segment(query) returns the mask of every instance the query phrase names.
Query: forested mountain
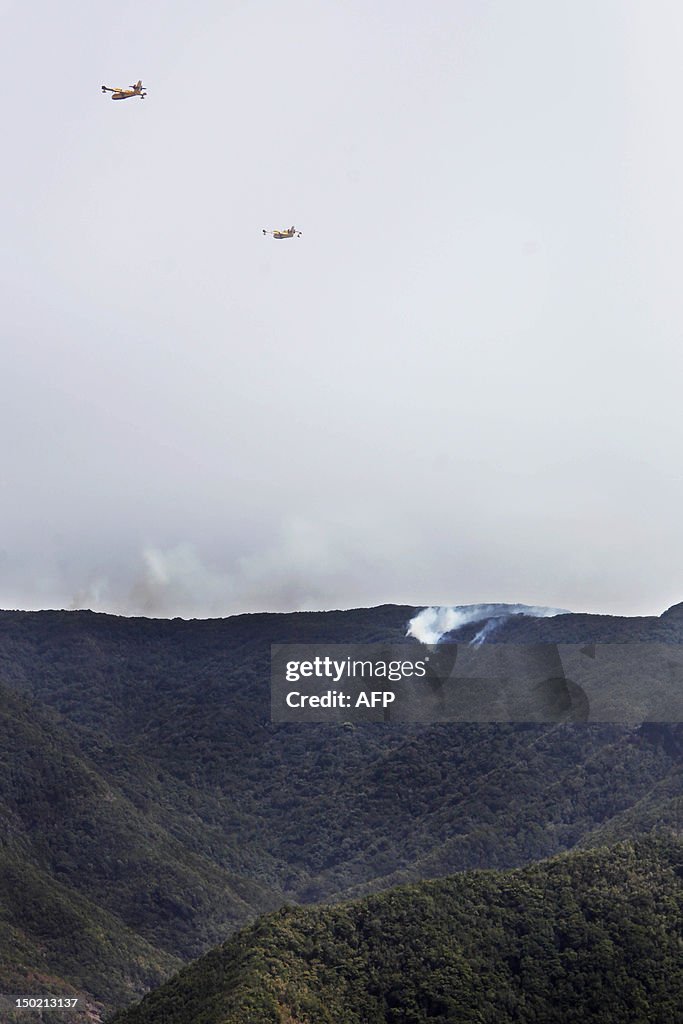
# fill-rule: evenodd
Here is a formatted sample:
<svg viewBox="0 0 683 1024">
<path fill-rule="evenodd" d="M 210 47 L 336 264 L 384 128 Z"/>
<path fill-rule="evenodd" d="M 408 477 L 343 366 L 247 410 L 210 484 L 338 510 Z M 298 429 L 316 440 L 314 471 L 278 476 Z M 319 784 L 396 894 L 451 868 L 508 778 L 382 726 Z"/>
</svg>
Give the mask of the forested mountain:
<svg viewBox="0 0 683 1024">
<path fill-rule="evenodd" d="M 136 1007 L 115 1018 L 116 1024 L 333 1024 L 584 1024 L 677 1024 L 683 1015 L 682 924 L 683 842 L 662 837 L 589 852 L 574 853 L 519 870 L 470 872 L 327 908 L 285 908 L 262 919 L 186 969 Z"/>
<path fill-rule="evenodd" d="M 120 1006 L 265 911 L 283 903 L 328 900 L 470 868 L 512 868 L 574 847 L 609 842 L 680 822 L 681 738 L 671 727 L 464 725 L 417 726 L 359 725 L 352 730 L 326 725 L 274 725 L 270 722 L 269 661 L 271 642 L 402 642 L 414 608 L 387 606 L 347 612 L 252 615 L 205 621 L 129 619 L 83 612 L 0 613 L 0 923 L 0 992 L 16 989 L 16 978 L 55 977 L 85 992 L 103 1007 Z M 540 620 L 515 615 L 499 623 L 492 639 L 625 642 L 631 638 L 683 642 L 681 606 L 660 617 L 633 619 L 566 615 Z M 483 624 L 472 623 L 451 638 L 467 642 Z M 33 912 L 39 890 L 45 894 L 43 917 Z"/>
</svg>

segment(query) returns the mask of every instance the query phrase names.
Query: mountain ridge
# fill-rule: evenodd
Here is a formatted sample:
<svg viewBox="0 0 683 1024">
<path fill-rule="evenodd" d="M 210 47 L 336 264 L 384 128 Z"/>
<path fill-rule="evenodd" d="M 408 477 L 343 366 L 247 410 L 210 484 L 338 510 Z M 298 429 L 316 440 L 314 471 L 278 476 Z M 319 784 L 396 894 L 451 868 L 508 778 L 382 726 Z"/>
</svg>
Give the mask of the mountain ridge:
<svg viewBox="0 0 683 1024">
<path fill-rule="evenodd" d="M 286 901 L 313 902 L 384 887 L 403 881 L 477 867 L 515 867 L 613 834 L 620 837 L 670 823 L 677 812 L 681 747 L 675 731 L 603 726 L 358 726 L 353 729 L 310 725 L 275 725 L 270 722 L 269 659 L 271 642 L 403 642 L 412 607 L 388 605 L 372 610 L 247 615 L 225 620 L 128 619 L 87 612 L 1 612 L 0 622 L 0 849 L 14 871 L 8 913 L 20 915 L 22 897 L 32 903 L 36 875 L 55 880 L 93 924 L 98 913 L 120 932 L 124 954 L 151 961 L 147 974 L 129 970 L 131 982 L 102 989 L 102 968 L 110 954 L 104 942 L 78 977 L 70 975 L 55 949 L 54 971 L 69 984 L 80 984 L 105 1007 L 119 1006 L 166 976 L 178 960 L 194 958 L 258 915 Z M 523 616 L 504 627 L 536 641 L 541 624 Z M 624 635 L 628 625 L 600 623 L 600 639 Z M 569 615 L 561 630 L 576 633 L 579 625 Z M 541 628 L 558 632 L 557 619 L 543 619 Z M 641 636 L 646 626 L 639 619 L 633 630 Z M 664 624 L 678 629 L 677 613 Z M 37 933 L 24 947 L 37 949 Z M 652 617 L 650 634 L 662 623 Z M 457 636 L 465 643 L 470 625 Z"/>
<path fill-rule="evenodd" d="M 136 1006 L 115 1016 L 111 1024 L 244 1024 L 255 1019 L 265 1024 L 397 1024 L 478 1024 L 482 1022 L 574 1024 L 588 1020 L 619 1024 L 626 1020 L 675 1024 L 683 1007 L 683 977 L 679 968 L 683 864 L 683 839 L 664 835 L 596 850 L 571 853 L 529 867 L 502 872 L 476 871 L 407 887 L 326 908 L 285 908 L 262 919 L 184 970 Z"/>
</svg>

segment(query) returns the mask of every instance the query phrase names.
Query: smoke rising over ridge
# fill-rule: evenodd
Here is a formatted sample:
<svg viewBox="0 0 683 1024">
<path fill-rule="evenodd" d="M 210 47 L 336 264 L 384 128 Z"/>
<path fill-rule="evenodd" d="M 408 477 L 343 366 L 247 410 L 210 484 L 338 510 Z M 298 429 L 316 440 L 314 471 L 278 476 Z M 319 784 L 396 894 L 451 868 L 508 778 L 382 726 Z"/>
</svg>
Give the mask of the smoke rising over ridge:
<svg viewBox="0 0 683 1024">
<path fill-rule="evenodd" d="M 335 589 L 360 587 L 363 578 L 372 575 L 373 564 L 360 548 L 354 548 L 347 537 L 322 530 L 299 516 L 286 521 L 279 535 L 272 537 L 268 547 L 246 554 L 219 559 L 209 564 L 195 545 L 187 542 L 166 546 L 146 545 L 135 561 L 122 563 L 118 572 L 99 575 L 73 593 L 68 607 L 156 617 L 218 617 L 245 611 L 288 611 L 320 608 L 328 604 Z"/>
<path fill-rule="evenodd" d="M 0 607 L 33 610 L 48 608 L 86 609 L 129 616 L 201 618 L 220 617 L 246 612 L 279 612 L 369 607 L 388 603 L 420 607 L 423 587 L 420 583 L 423 571 L 418 550 L 412 549 L 403 556 L 399 544 L 389 543 L 382 549 L 367 549 L 360 534 L 352 539 L 341 524 L 324 528 L 302 517 L 291 517 L 265 548 L 252 544 L 246 553 L 218 549 L 214 556 L 210 548 L 187 541 L 167 544 L 147 544 L 136 550 L 114 551 L 108 562 L 98 559 L 89 571 L 87 549 L 78 552 L 78 560 L 49 558 L 24 563 L 0 550 Z M 445 634 L 476 621 L 483 623 L 472 643 L 482 643 L 511 614 L 545 617 L 563 613 L 567 608 L 499 602 L 425 606 L 409 623 L 408 634 L 427 644 L 436 644 Z M 472 580 L 458 583 L 457 592 L 465 598 L 472 589 Z M 591 608 L 580 604 L 579 611 L 615 612 L 594 602 Z M 646 606 L 641 614 L 660 614 L 661 606 Z M 528 589 L 522 580 L 517 588 L 513 577 L 505 590 Z M 445 578 L 441 590 L 451 594 L 456 587 Z"/>
<path fill-rule="evenodd" d="M 484 642 L 494 629 L 497 622 L 503 621 L 512 615 L 520 614 L 532 617 L 552 617 L 559 614 L 564 614 L 567 610 L 532 606 L 521 604 L 510 605 L 493 603 L 463 606 L 443 607 L 428 607 L 419 612 L 409 623 L 407 634 L 425 644 L 437 644 L 444 635 L 470 623 L 486 620 L 485 624 L 471 642 L 475 645 Z"/>
</svg>

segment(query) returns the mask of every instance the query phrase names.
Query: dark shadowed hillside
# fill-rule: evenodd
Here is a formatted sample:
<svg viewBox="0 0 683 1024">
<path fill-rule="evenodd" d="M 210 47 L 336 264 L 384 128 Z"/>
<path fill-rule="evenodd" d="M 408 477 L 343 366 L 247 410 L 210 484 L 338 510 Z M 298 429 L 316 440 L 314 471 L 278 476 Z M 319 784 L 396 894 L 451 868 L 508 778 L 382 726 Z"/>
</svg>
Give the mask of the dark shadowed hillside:
<svg viewBox="0 0 683 1024">
<path fill-rule="evenodd" d="M 116 1018 L 116 1024 L 277 1024 L 428 1024 L 582 1024 L 589 1020 L 605 1024 L 677 1024 L 683 1013 L 683 973 L 681 969 L 683 848 L 680 839 L 661 839 L 568 855 L 517 871 L 469 873 L 323 909 L 287 909 L 265 918 L 185 970 L 135 1008 Z"/>
<path fill-rule="evenodd" d="M 15 931 L 0 938 L 4 962 L 28 976 L 36 965 L 88 991 L 104 1005 L 119 1005 L 166 975 L 178 962 L 198 955 L 255 917 L 287 900 L 301 902 L 331 899 L 469 868 L 514 867 L 563 851 L 676 824 L 680 818 L 681 748 L 677 732 L 668 727 L 462 725 L 420 726 L 363 725 L 349 731 L 333 726 L 272 724 L 269 719 L 269 650 L 273 642 L 360 642 L 401 641 L 414 608 L 387 606 L 348 612 L 253 615 L 206 621 L 128 619 L 83 612 L 0 613 L 0 683 L 4 688 L 0 717 L 0 870 L 5 871 L 0 913 Z M 675 608 L 663 617 L 642 619 L 564 615 L 540 621 L 517 615 L 496 626 L 494 639 L 597 641 L 649 639 L 683 640 L 682 618 Z M 65 899 L 80 917 L 75 942 L 89 941 L 88 956 L 75 953 L 71 940 L 43 939 L 28 908 L 40 879 L 45 879 L 56 934 Z M 479 622 L 453 638 L 466 641 Z"/>
</svg>

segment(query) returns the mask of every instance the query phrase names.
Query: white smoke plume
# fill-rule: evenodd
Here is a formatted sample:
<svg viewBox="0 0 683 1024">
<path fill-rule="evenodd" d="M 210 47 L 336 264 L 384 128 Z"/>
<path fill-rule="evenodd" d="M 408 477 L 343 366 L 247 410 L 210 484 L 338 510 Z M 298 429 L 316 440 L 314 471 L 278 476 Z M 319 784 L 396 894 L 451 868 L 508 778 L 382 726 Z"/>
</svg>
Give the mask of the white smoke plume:
<svg viewBox="0 0 683 1024">
<path fill-rule="evenodd" d="M 323 529 L 304 519 L 293 517 L 285 521 L 267 545 L 251 553 L 208 560 L 191 542 L 167 546 L 148 545 L 121 563 L 116 573 L 104 573 L 72 590 L 71 607 L 133 615 L 160 617 L 208 617 L 255 611 L 285 611 L 330 607 L 329 593 L 337 589 L 360 590 L 364 579 L 372 578 L 377 568 L 363 548 L 361 538 L 355 543 L 332 526 Z"/>
<path fill-rule="evenodd" d="M 487 620 L 485 624 L 477 633 L 470 642 L 470 646 L 478 647 L 486 641 L 499 627 L 503 622 L 507 621 L 508 616 L 496 616 Z"/>
<path fill-rule="evenodd" d="M 486 620 L 485 624 L 473 639 L 472 644 L 479 646 L 501 622 L 512 615 L 521 614 L 533 617 L 550 617 L 567 612 L 563 609 L 559 609 L 518 604 L 476 604 L 478 605 L 428 607 L 419 612 L 409 623 L 406 635 L 413 637 L 423 644 L 437 644 L 444 635 L 470 623 Z"/>
<path fill-rule="evenodd" d="M 169 616 L 178 614 L 190 616 L 201 606 L 211 611 L 223 602 L 228 602 L 234 597 L 234 581 L 226 574 L 210 569 L 205 565 L 192 545 L 184 543 L 168 549 L 148 547 L 142 553 L 143 566 L 124 604 L 126 610 L 132 610 L 137 614 L 157 616 Z"/>
</svg>

